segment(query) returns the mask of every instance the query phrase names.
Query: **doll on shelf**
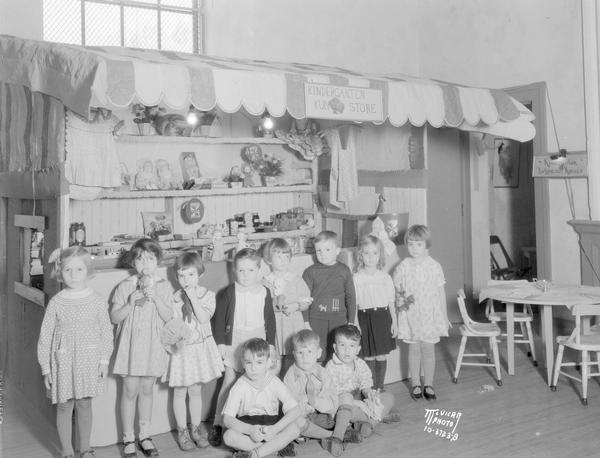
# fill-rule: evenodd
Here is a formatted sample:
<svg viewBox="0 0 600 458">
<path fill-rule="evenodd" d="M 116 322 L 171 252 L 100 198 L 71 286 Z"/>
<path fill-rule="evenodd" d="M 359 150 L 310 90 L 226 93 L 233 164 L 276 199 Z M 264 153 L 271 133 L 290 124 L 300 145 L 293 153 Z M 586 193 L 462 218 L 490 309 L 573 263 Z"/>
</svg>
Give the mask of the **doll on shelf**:
<svg viewBox="0 0 600 458">
<path fill-rule="evenodd" d="M 162 190 L 175 189 L 176 187 L 171 169 L 169 164 L 166 160 L 162 159 L 158 159 L 156 162 L 157 184 L 158 188 Z"/>
<path fill-rule="evenodd" d="M 159 189 L 158 186 L 156 176 L 154 172 L 154 166 L 150 160 L 144 160 L 142 163 L 140 168 L 135 177 L 135 190 L 155 190 Z"/>
</svg>

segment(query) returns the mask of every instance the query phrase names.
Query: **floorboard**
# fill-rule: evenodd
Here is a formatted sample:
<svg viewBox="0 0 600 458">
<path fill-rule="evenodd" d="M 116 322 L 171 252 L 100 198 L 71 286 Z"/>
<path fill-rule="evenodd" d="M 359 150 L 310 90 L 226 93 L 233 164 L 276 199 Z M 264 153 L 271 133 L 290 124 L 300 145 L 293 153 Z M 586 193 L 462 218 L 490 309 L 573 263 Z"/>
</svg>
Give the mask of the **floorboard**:
<svg viewBox="0 0 600 458">
<path fill-rule="evenodd" d="M 403 382 L 387 385 L 386 389 L 395 394 L 403 420 L 398 424 L 378 426 L 374 435 L 360 444 L 349 444 L 343 456 L 347 458 L 361 457 L 431 457 L 444 456 L 479 457 L 485 456 L 516 457 L 595 456 L 600 448 L 600 435 L 598 428 L 600 413 L 600 385 L 597 379 L 590 380 L 588 397 L 589 405 L 585 408 L 579 401 L 580 386 L 563 377 L 559 378 L 558 391 L 552 392 L 545 384 L 545 368 L 534 366 L 526 354 L 526 347 L 519 345 L 516 350 L 516 376 L 508 376 L 503 369 L 503 386 L 497 387 L 490 369 L 477 367 L 463 367 L 457 384 L 452 383 L 451 378 L 459 342 L 459 336 L 452 335 L 437 345 L 437 364 L 435 386 L 438 396 L 436 402 L 414 401 L 409 397 L 407 385 Z M 2 428 L 2 456 L 9 458 L 17 457 L 40 458 L 61 456 L 54 426 L 20 407 L 25 405 L 6 380 L 4 396 L 4 414 Z M 459 436 L 453 442 L 425 431 L 425 409 L 442 409 L 462 414 L 454 432 Z M 163 457 L 202 456 L 208 458 L 231 457 L 231 452 L 224 447 L 186 452 L 178 450 L 173 433 L 155 436 L 155 442 Z M 329 454 L 321 449 L 316 441 L 297 446 L 298 456 L 329 458 Z M 122 456 L 117 445 L 95 449 L 98 458 L 114 458 Z M 506 349 L 503 342 L 500 347 L 504 370 Z M 542 347 L 538 341 L 537 346 L 541 354 Z M 487 385 L 492 391 L 482 390 Z"/>
</svg>

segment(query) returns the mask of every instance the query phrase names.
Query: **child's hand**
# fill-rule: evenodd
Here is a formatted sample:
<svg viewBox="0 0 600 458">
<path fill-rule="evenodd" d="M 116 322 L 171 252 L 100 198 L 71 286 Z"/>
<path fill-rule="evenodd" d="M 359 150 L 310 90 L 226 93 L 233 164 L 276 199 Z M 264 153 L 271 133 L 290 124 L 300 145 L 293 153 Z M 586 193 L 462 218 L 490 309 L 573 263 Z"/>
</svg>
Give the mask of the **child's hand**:
<svg viewBox="0 0 600 458">
<path fill-rule="evenodd" d="M 48 374 L 44 375 L 44 382 L 45 388 L 50 391 L 53 383 L 52 376 L 49 372 Z"/>
<path fill-rule="evenodd" d="M 141 299 L 145 300 L 145 297 L 141 290 L 137 289 L 131 293 L 129 297 L 129 303 L 132 305 L 144 305 L 140 303 Z"/>
<path fill-rule="evenodd" d="M 104 379 L 105 379 L 108 374 L 108 365 L 103 363 L 99 364 L 99 370 L 98 372 L 99 378 Z"/>
<path fill-rule="evenodd" d="M 297 302 L 294 302 L 286 304 L 283 307 L 283 311 L 286 316 L 288 316 L 295 312 L 299 310 L 299 303 Z"/>
<path fill-rule="evenodd" d="M 308 330 L 312 330 L 312 327 L 311 327 L 309 322 L 304 322 L 304 328 Z"/>
<path fill-rule="evenodd" d="M 260 425 L 253 425 L 252 429 L 250 433 L 250 437 L 254 443 L 260 443 L 265 440 L 265 434 L 263 433 L 263 429 L 264 427 Z"/>
<path fill-rule="evenodd" d="M 277 433 L 276 429 L 273 424 L 269 426 L 262 426 L 261 428 L 263 435 L 263 441 L 267 442 L 271 440 Z"/>
<path fill-rule="evenodd" d="M 396 338 L 398 333 L 397 325 L 394 321 L 391 326 L 391 336 L 394 338 Z"/>
<path fill-rule="evenodd" d="M 371 389 L 367 391 L 366 390 L 365 396 L 368 400 L 372 402 L 376 402 L 379 398 L 378 392 L 375 390 Z"/>
</svg>

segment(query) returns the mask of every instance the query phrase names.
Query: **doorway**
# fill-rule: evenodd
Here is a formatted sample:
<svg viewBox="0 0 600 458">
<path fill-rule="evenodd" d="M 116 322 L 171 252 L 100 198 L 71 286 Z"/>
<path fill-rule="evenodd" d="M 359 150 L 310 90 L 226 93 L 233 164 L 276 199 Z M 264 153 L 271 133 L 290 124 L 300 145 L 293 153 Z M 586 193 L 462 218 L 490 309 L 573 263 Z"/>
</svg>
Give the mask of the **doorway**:
<svg viewBox="0 0 600 458">
<path fill-rule="evenodd" d="M 518 267 L 520 271 L 514 271 L 511 277 L 531 279 L 536 277 L 536 240 L 534 180 L 532 176 L 533 158 L 533 141 L 524 143 L 502 138 L 495 138 L 493 152 L 489 155 L 491 172 L 490 189 L 490 207 L 489 220 L 490 235 L 495 235 L 500 243 L 491 245 L 490 249 L 493 257 L 491 277 L 495 278 L 494 271 L 495 263 L 499 268 Z"/>
<path fill-rule="evenodd" d="M 526 175 L 520 174 L 519 179 L 523 178 L 527 180 L 528 186 L 532 186 L 525 195 L 532 201 L 533 207 L 528 207 L 529 216 L 523 217 L 519 227 L 524 231 L 534 231 L 528 235 L 531 245 L 525 235 L 520 235 L 514 239 L 518 244 L 524 244 L 512 247 L 518 257 L 514 258 L 515 263 L 526 262 L 526 254 L 528 250 L 530 254 L 529 262 L 535 262 L 535 277 L 540 278 L 552 279 L 550 256 L 550 239 L 549 198 L 548 179 L 542 178 L 532 178 L 532 163 L 534 156 L 544 154 L 547 150 L 546 113 L 546 82 L 538 82 L 527 85 L 508 88 L 503 90 L 529 108 L 535 116 L 534 124 L 536 131 L 535 139 L 519 145 L 525 160 Z M 530 257 L 535 252 L 535 257 Z"/>
</svg>

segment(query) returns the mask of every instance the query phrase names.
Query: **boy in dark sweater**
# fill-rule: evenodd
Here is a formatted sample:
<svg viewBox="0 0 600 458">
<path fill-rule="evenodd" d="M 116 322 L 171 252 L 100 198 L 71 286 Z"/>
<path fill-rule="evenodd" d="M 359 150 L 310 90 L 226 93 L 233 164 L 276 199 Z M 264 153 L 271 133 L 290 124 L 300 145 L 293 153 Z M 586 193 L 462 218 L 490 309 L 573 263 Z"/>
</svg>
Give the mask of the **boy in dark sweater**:
<svg viewBox="0 0 600 458">
<path fill-rule="evenodd" d="M 303 312 L 304 320 L 309 323 L 312 330 L 319 335 L 323 357 L 329 358 L 333 351 L 333 330 L 341 325 L 354 324 L 356 317 L 356 298 L 352 274 L 349 268 L 344 264 L 337 261 L 337 257 L 341 251 L 337 234 L 331 231 L 322 231 L 315 237 L 314 244 L 317 258 L 317 262 L 304 271 L 303 277 L 310 290 L 313 301 L 309 309 Z"/>
</svg>

